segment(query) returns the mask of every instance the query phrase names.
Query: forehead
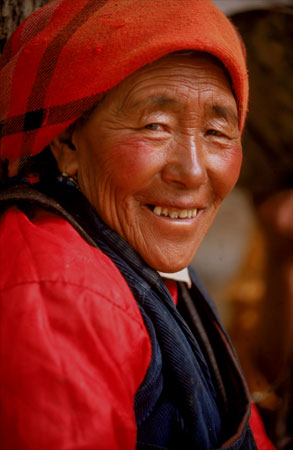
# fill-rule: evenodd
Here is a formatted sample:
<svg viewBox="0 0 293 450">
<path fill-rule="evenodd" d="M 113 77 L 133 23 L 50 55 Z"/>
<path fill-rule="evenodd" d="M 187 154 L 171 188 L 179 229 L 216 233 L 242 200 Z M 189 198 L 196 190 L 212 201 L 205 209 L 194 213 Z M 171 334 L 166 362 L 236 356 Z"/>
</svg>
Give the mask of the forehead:
<svg viewBox="0 0 293 450">
<path fill-rule="evenodd" d="M 202 72 L 210 71 L 214 72 L 215 76 L 224 77 L 230 86 L 231 88 L 231 79 L 228 71 L 219 59 L 210 54 L 197 51 L 180 51 L 174 53 L 168 54 L 148 65 L 143 67 L 125 79 L 124 81 L 128 81 L 132 82 L 136 79 L 142 79 L 152 74 L 161 72 L 165 74 L 176 75 L 180 76 L 186 74 L 186 75 L 191 74 L 193 77 L 196 72 L 200 78 Z"/>
<path fill-rule="evenodd" d="M 228 72 L 226 71 L 221 62 L 211 55 L 196 52 L 180 53 L 170 54 L 139 70 L 125 79 L 105 96 L 106 103 L 116 105 L 120 112 L 127 109 L 140 107 L 149 108 L 155 107 L 162 108 L 173 108 L 184 106 L 188 99 L 188 89 L 195 92 L 200 91 L 202 95 L 211 91 L 221 97 L 223 101 L 235 106 L 235 114 L 237 114 L 236 101 L 232 90 L 231 83 Z"/>
</svg>

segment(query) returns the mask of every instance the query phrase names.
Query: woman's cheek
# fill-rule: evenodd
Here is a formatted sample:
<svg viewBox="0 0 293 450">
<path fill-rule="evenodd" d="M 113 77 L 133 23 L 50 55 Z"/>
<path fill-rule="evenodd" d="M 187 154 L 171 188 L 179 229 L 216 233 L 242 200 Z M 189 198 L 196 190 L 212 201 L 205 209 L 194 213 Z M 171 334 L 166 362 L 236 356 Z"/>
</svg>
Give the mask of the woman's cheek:
<svg viewBox="0 0 293 450">
<path fill-rule="evenodd" d="M 224 199 L 229 193 L 235 185 L 238 179 L 240 172 L 242 161 L 242 149 L 241 145 L 237 144 L 225 149 L 221 154 L 215 155 L 216 160 L 213 165 L 213 177 L 216 191 L 218 196 Z"/>
<path fill-rule="evenodd" d="M 121 143 L 113 148 L 111 152 L 110 163 L 114 175 L 121 185 L 125 188 L 137 187 L 137 181 L 140 180 L 141 184 L 149 181 L 160 169 L 163 159 L 163 152 L 158 148 L 142 139 L 134 138 L 130 138 L 125 142 Z"/>
</svg>

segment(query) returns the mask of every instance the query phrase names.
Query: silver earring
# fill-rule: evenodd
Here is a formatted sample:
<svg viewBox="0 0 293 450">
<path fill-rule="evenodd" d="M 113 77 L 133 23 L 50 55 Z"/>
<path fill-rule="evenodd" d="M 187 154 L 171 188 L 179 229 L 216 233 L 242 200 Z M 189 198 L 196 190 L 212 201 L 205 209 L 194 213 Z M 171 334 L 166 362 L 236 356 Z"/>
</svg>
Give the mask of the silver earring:
<svg viewBox="0 0 293 450">
<path fill-rule="evenodd" d="M 66 183 L 67 185 L 72 186 L 80 190 L 80 188 L 78 182 L 77 175 L 71 176 L 69 176 L 66 172 L 62 172 L 57 178 L 58 181 L 62 183 Z"/>
</svg>

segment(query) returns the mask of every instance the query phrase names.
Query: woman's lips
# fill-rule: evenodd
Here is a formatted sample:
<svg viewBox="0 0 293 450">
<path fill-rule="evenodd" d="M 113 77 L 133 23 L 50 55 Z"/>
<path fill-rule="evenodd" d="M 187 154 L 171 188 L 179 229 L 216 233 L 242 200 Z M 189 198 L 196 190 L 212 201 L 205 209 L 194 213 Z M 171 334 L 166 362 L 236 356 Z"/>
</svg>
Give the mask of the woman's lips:
<svg viewBox="0 0 293 450">
<path fill-rule="evenodd" d="M 148 205 L 148 206 L 152 211 L 155 215 L 160 216 L 170 217 L 172 219 L 188 219 L 195 218 L 197 214 L 197 208 L 188 208 L 182 209 L 171 207 L 162 206 L 156 205 Z"/>
</svg>

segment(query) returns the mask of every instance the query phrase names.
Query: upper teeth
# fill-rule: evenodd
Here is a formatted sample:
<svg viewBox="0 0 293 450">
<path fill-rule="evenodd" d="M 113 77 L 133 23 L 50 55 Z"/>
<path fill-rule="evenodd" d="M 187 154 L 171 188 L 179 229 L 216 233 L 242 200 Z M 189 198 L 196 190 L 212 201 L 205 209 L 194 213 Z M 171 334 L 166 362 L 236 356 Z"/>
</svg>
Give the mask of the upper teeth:
<svg viewBox="0 0 293 450">
<path fill-rule="evenodd" d="M 197 209 L 196 208 L 190 209 L 183 209 L 183 210 L 171 208 L 170 209 L 163 207 L 159 206 L 155 206 L 153 210 L 154 213 L 159 216 L 161 215 L 168 216 L 172 218 L 192 218 L 196 217 L 197 213 Z"/>
</svg>

